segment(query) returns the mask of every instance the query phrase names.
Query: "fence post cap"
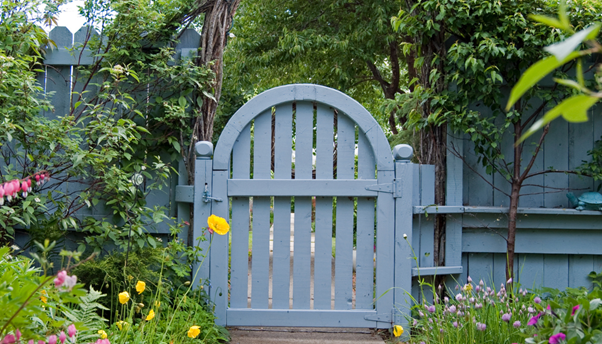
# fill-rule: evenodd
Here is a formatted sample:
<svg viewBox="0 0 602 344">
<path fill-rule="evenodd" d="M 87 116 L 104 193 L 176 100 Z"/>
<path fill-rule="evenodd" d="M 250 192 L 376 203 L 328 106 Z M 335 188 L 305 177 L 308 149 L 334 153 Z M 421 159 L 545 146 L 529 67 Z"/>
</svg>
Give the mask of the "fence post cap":
<svg viewBox="0 0 602 344">
<path fill-rule="evenodd" d="M 395 160 L 405 160 L 409 161 L 412 158 L 413 154 L 413 149 L 410 145 L 406 144 L 399 144 L 394 147 L 393 152 L 393 156 Z"/>
<path fill-rule="evenodd" d="M 195 149 L 197 157 L 203 157 L 210 158 L 213 153 L 213 145 L 211 142 L 207 141 L 200 141 L 195 144 Z"/>
</svg>

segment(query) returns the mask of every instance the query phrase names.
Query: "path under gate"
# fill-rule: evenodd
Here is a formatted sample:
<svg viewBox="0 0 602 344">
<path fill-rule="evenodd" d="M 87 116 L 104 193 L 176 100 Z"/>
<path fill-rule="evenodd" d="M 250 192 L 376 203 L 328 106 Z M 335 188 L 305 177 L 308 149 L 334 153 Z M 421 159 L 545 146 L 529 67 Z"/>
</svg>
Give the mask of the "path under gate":
<svg viewBox="0 0 602 344">
<path fill-rule="evenodd" d="M 216 306 L 217 324 L 231 326 L 280 326 L 390 328 L 393 323 L 403 324 L 411 306 L 412 274 L 412 206 L 416 165 L 411 164 L 412 148 L 406 145 L 398 145 L 392 152 L 380 126 L 359 103 L 339 91 L 318 85 L 301 84 L 277 87 L 255 97 L 236 112 L 223 130 L 214 152 L 210 142 L 200 142 L 196 144 L 195 188 L 179 186 L 178 201 L 194 203 L 194 231 L 195 237 L 201 236 L 205 219 L 212 213 L 227 218 L 231 224 L 231 237 L 214 235 L 207 262 L 200 268 L 199 276 L 210 281 L 209 293 Z M 291 213 L 295 220 L 291 229 Z M 291 255 L 291 235 L 294 239 Z"/>
</svg>

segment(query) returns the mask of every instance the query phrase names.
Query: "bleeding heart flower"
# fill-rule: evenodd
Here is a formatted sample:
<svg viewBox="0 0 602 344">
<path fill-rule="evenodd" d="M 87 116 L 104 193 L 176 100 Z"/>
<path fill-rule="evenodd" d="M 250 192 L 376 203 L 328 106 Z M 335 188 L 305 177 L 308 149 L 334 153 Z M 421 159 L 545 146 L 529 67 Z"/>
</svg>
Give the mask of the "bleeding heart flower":
<svg viewBox="0 0 602 344">
<path fill-rule="evenodd" d="M 69 337 L 71 337 L 75 336 L 76 332 L 76 328 L 74 324 L 70 324 L 72 325 L 68 326 L 68 333 Z"/>
<path fill-rule="evenodd" d="M 67 276 L 67 274 L 65 270 L 63 270 L 58 273 L 56 278 L 54 280 L 55 287 L 60 287 L 65 283 L 65 279 Z"/>
<path fill-rule="evenodd" d="M 1 185 L 0 186 L 0 206 L 4 204 L 4 197 L 5 193 L 4 186 L 3 184 Z"/>
<path fill-rule="evenodd" d="M 52 335 L 48 337 L 48 344 L 56 344 L 57 342 L 57 337 L 56 335 Z"/>
<path fill-rule="evenodd" d="M 60 340 L 61 344 L 65 344 L 64 343 L 67 337 L 66 336 L 65 332 L 63 331 L 62 330 L 59 336 L 59 342 Z"/>
<path fill-rule="evenodd" d="M 27 191 L 29 188 L 28 183 L 25 181 L 24 180 L 21 184 L 21 189 L 23 190 L 22 194 L 23 198 L 26 198 L 28 193 Z"/>
</svg>

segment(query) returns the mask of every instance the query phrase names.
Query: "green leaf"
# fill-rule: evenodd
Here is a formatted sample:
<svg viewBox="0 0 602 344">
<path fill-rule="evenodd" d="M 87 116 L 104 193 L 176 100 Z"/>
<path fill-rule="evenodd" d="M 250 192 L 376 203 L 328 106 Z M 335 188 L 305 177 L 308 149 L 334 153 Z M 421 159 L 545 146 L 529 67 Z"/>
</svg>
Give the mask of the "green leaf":
<svg viewBox="0 0 602 344">
<path fill-rule="evenodd" d="M 178 153 L 180 153 L 181 149 L 181 148 L 180 144 L 176 141 L 173 142 L 173 147 L 175 148 Z"/>
<path fill-rule="evenodd" d="M 582 55 L 578 52 L 573 52 L 567 56 L 564 60 L 560 61 L 554 56 L 547 57 L 539 61 L 527 69 L 523 74 L 517 83 L 512 89 L 511 94 L 506 107 L 507 112 L 521 96 L 529 89 L 544 77 L 556 68 L 573 59 Z"/>
<path fill-rule="evenodd" d="M 181 96 L 178 101 L 180 106 L 183 107 L 185 107 L 187 103 L 186 99 L 184 98 L 186 97 Z"/>
<path fill-rule="evenodd" d="M 567 79 L 560 79 L 554 78 L 554 81 L 562 85 L 573 88 L 583 92 L 588 90 L 579 83 L 573 80 Z"/>
<path fill-rule="evenodd" d="M 534 20 L 536 21 L 547 25 L 565 30 L 570 29 L 570 27 L 567 27 L 557 19 L 555 18 L 542 15 L 530 15 L 529 17 Z"/>
<path fill-rule="evenodd" d="M 602 300 L 599 298 L 597 298 L 590 301 L 590 311 L 592 311 L 599 307 L 602 302 Z"/>
<path fill-rule="evenodd" d="M 534 123 L 529 129 L 516 143 L 519 143 L 550 122 L 561 115 L 569 122 L 585 122 L 588 120 L 587 113 L 588 109 L 596 103 L 599 99 L 599 98 L 586 95 L 576 95 L 565 100 L 549 111 L 539 120 Z"/>
<path fill-rule="evenodd" d="M 585 40 L 592 36 L 596 37 L 600 29 L 600 24 L 594 24 L 576 33 L 567 39 L 561 42 L 556 43 L 552 45 L 545 47 L 544 50 L 555 56 L 559 60 L 563 60 L 573 51 Z"/>
</svg>

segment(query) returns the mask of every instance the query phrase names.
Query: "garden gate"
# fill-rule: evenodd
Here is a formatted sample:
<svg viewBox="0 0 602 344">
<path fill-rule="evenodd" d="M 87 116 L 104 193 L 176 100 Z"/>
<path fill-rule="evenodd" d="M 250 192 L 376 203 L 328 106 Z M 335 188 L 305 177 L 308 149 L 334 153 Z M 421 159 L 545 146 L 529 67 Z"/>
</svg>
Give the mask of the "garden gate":
<svg viewBox="0 0 602 344">
<path fill-rule="evenodd" d="M 232 237 L 214 235 L 208 263 L 201 267 L 200 276 L 210 280 L 210 298 L 215 301 L 218 324 L 232 326 L 303 326 L 388 328 L 395 319 L 395 312 L 407 310 L 411 285 L 411 251 L 405 236 L 411 237 L 413 173 L 409 172 L 412 149 L 406 145 L 397 146 L 392 154 L 387 140 L 379 125 L 365 108 L 347 95 L 325 86 L 299 84 L 277 87 L 256 96 L 237 111 L 223 130 L 214 153 L 210 142 L 198 142 L 194 194 L 187 193 L 195 208 L 194 237 L 201 235 L 207 216 L 213 214 L 230 219 Z M 183 201 L 184 190 L 180 190 L 178 198 Z"/>
</svg>

